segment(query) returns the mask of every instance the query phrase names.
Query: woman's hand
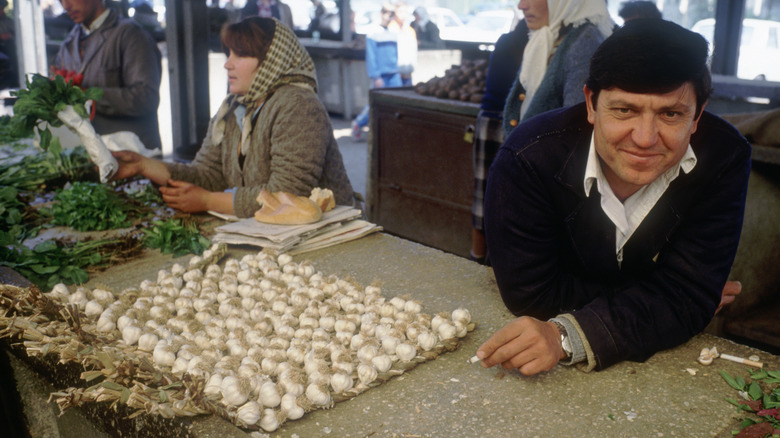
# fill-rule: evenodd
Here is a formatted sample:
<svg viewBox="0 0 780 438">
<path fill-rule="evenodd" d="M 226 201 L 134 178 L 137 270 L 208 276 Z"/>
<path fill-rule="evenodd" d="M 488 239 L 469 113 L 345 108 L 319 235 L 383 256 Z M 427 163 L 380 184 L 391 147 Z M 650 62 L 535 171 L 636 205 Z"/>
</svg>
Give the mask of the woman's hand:
<svg viewBox="0 0 780 438">
<path fill-rule="evenodd" d="M 124 150 L 125 151 L 112 151 L 111 154 L 117 161 L 119 168 L 111 180 L 119 180 L 139 175 L 147 178 L 158 185 L 163 185 L 170 179 L 170 173 L 163 163 L 158 160 L 146 157 L 136 152 Z"/>
<path fill-rule="evenodd" d="M 479 347 L 477 353 L 483 367 L 490 367 L 499 363 L 505 369 L 517 368 L 523 375 L 531 375 L 552 369 L 565 355 L 561 346 L 560 333 L 553 322 L 542 321 L 529 317 L 519 317 L 498 331 Z"/>
<path fill-rule="evenodd" d="M 175 180 L 167 180 L 167 186 L 160 187 L 160 191 L 164 200 L 168 206 L 181 211 L 189 213 L 194 213 L 203 212 L 209 210 L 208 202 L 211 192 L 191 183 Z"/>
<path fill-rule="evenodd" d="M 116 159 L 119 166 L 118 170 L 112 178 L 112 180 L 119 180 L 132 177 L 142 173 L 143 165 L 143 161 L 147 158 L 137 153 L 130 151 L 111 151 L 112 156 Z"/>
</svg>

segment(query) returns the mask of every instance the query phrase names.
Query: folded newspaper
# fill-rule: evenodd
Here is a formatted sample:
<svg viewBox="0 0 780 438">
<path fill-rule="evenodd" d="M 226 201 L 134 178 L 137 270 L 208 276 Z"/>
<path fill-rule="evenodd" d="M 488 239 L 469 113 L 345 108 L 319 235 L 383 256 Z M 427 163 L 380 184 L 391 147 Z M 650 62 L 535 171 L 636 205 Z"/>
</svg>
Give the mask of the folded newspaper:
<svg viewBox="0 0 780 438">
<path fill-rule="evenodd" d="M 380 226 L 361 220 L 362 212 L 358 209 L 346 206 L 337 206 L 333 210 L 326 212 L 318 222 L 301 225 L 282 225 L 262 223 L 253 218 L 241 219 L 215 228 L 217 234 L 211 239 L 213 243 L 224 243 L 257 246 L 274 253 L 288 253 L 293 255 L 330 246 L 347 241 L 356 239 L 382 229 Z"/>
</svg>

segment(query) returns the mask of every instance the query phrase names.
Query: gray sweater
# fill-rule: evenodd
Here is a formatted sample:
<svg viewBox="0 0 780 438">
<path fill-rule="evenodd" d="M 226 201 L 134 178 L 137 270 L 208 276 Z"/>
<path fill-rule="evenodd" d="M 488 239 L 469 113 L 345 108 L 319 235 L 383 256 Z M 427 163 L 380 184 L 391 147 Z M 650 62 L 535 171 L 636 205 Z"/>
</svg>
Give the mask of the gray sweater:
<svg viewBox="0 0 780 438">
<path fill-rule="evenodd" d="M 604 38 L 596 26 L 590 23 L 586 23 L 578 27 L 570 29 L 550 60 L 545 74 L 522 120 L 524 121 L 534 116 L 550 110 L 576 104 L 584 101 L 583 87 L 588 76 L 591 57 Z M 507 138 L 513 128 L 512 121 L 518 121 L 522 102 L 518 97 L 525 92 L 519 81 L 515 80 L 505 105 L 503 123 Z"/>
<path fill-rule="evenodd" d="M 272 192 L 283 191 L 307 197 L 314 187 L 327 188 L 333 191 L 337 205 L 353 205 L 354 193 L 346 172 L 327 112 L 314 92 L 292 85 L 286 85 L 277 90 L 262 106 L 256 118 L 243 166 L 240 166 L 238 148 L 241 132 L 234 113 L 230 112 L 227 116 L 223 140 L 218 144 L 211 144 L 211 133 L 216 120 L 212 118 L 204 142 L 192 163 L 166 163 L 173 179 L 187 181 L 211 191 L 219 191 L 236 188 L 234 195 L 234 213 L 240 217 L 250 217 L 260 208 L 256 199 L 262 188 Z"/>
</svg>

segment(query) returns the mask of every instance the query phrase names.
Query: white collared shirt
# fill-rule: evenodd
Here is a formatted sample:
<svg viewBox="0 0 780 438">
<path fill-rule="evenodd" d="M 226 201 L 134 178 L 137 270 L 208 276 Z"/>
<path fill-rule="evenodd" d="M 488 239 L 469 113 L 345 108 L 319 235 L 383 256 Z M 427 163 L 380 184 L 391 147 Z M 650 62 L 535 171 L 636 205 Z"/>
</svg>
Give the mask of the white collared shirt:
<svg viewBox="0 0 780 438">
<path fill-rule="evenodd" d="M 601 208 L 616 226 L 616 254 L 619 265 L 622 261 L 623 247 L 656 203 L 667 189 L 672 181 L 679 175 L 680 169 L 687 174 L 695 167 L 697 159 L 690 144 L 681 160 L 649 184 L 644 186 L 635 193 L 622 202 L 616 197 L 604 175 L 601 163 L 595 149 L 594 139 L 592 135 L 583 183 L 585 195 L 589 197 L 594 181 L 596 182 L 596 187 L 601 196 Z"/>
<path fill-rule="evenodd" d="M 100 28 L 100 27 L 106 20 L 110 12 L 108 8 L 103 12 L 88 26 L 86 26 L 82 23 L 80 24 L 84 35 L 88 36 L 93 32 Z"/>
</svg>

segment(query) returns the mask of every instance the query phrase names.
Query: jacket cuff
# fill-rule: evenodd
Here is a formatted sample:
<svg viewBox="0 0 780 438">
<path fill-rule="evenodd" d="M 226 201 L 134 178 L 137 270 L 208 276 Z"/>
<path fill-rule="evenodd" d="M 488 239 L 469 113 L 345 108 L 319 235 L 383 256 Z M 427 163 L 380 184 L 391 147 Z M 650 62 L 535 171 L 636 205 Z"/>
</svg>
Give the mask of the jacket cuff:
<svg viewBox="0 0 780 438">
<path fill-rule="evenodd" d="M 563 325 L 567 331 L 572 347 L 572 357 L 568 362 L 560 362 L 565 365 L 577 365 L 578 369 L 587 372 L 591 371 L 596 367 L 597 363 L 595 359 L 595 355 L 581 327 L 572 314 L 561 314 L 551 320 L 556 321 Z"/>
</svg>

